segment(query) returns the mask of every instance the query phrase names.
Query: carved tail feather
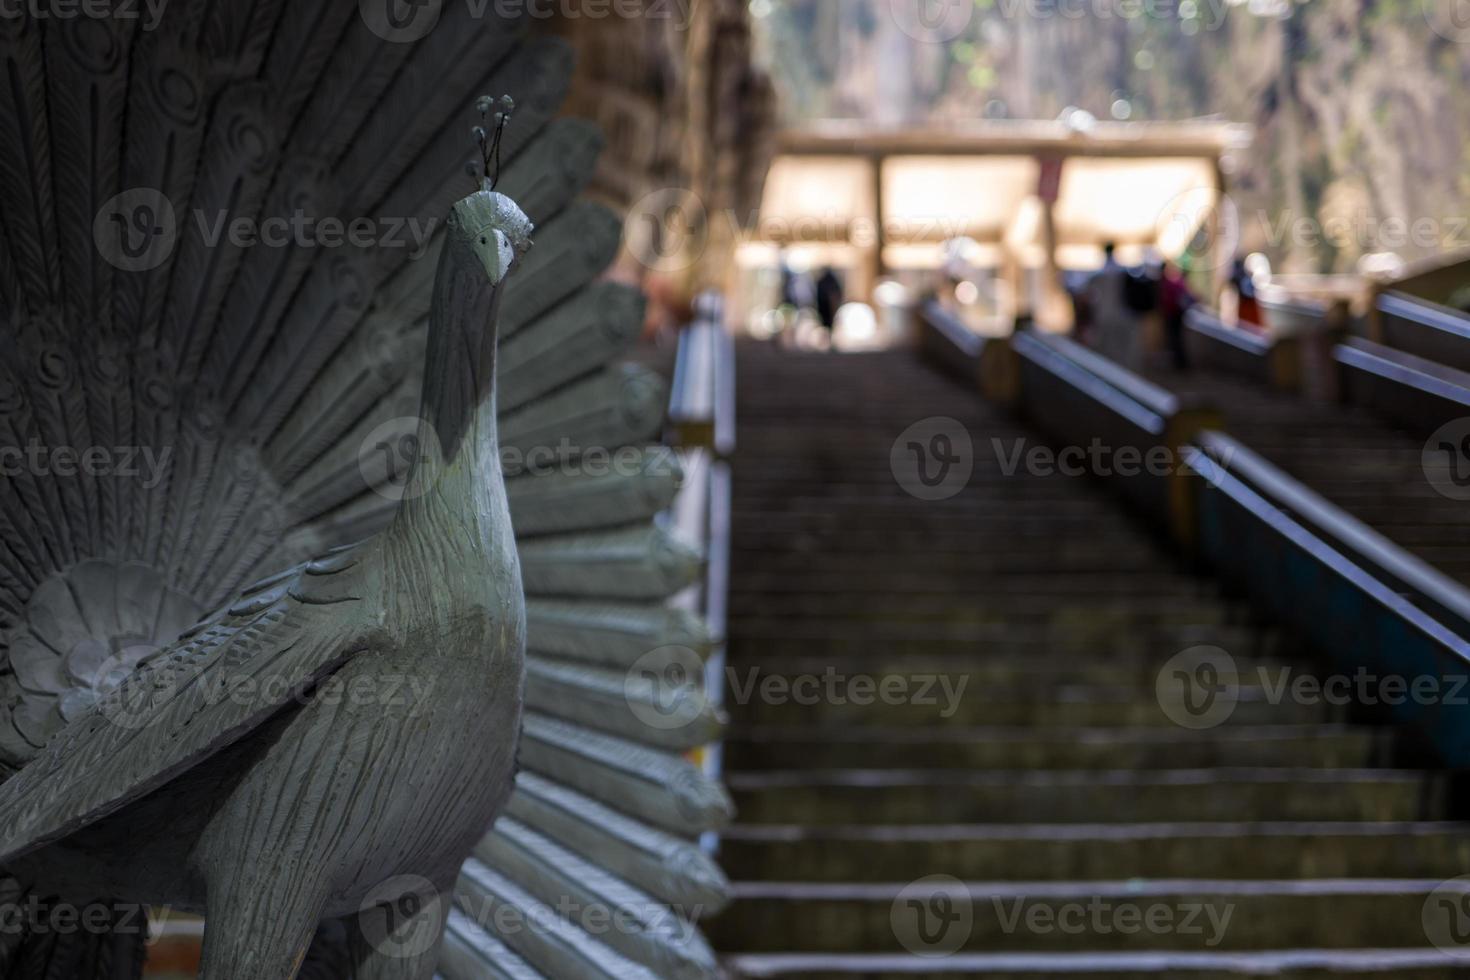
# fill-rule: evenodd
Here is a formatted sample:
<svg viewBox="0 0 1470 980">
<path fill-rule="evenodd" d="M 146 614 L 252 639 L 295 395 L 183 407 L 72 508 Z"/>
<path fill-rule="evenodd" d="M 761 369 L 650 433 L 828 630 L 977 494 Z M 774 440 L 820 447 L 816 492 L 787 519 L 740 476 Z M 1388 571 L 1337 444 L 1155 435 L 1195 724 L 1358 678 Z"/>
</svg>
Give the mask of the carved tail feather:
<svg viewBox="0 0 1470 980">
<path fill-rule="evenodd" d="M 0 19 L 0 61 L 11 67 L 0 95 L 0 375 L 0 449 L 39 446 L 43 453 L 0 481 L 0 774 L 23 765 L 93 692 L 255 579 L 386 527 L 404 495 L 403 437 L 418 425 L 433 273 L 452 204 L 470 190 L 464 129 L 482 92 L 510 92 L 518 103 L 501 148 L 501 191 L 520 204 L 539 231 L 501 303 L 500 436 L 528 599 L 530 670 L 522 775 L 504 820 L 468 865 L 440 970 L 448 980 L 496 976 L 713 976 L 714 958 L 696 931 L 668 927 L 724 902 L 726 881 L 695 839 L 729 817 L 729 799 L 683 756 L 719 724 L 694 689 L 677 694 L 677 727 L 649 723 L 669 707 L 644 675 L 668 667 L 658 655 L 699 658 L 710 642 L 700 624 L 662 605 L 698 572 L 699 557 L 653 524 L 678 487 L 677 465 L 651 447 L 663 419 L 662 384 L 646 372 L 615 364 L 642 327 L 641 296 L 600 276 L 620 247 L 621 221 L 605 209 L 575 200 L 592 173 L 600 138 L 588 124 L 554 117 L 568 82 L 569 50 L 478 4 L 443 4 L 440 23 L 413 44 L 385 38 L 349 4 L 174 0 L 156 31 L 108 33 L 106 51 L 74 49 L 61 22 Z M 295 216 L 380 219 L 372 246 L 257 245 L 205 233 L 242 217 L 256 226 Z M 556 910 L 564 896 L 582 908 L 624 909 L 653 925 L 642 937 L 590 935 L 572 918 L 552 934 L 491 936 L 489 909 Z M 98 449 L 103 468 L 73 478 L 60 476 L 56 451 Z M 75 165 L 87 145 L 106 151 L 96 169 Z M 75 976 L 115 977 L 115 963 L 82 968 Z M 104 111 L 96 120 L 80 111 L 79 91 Z M 584 461 L 616 452 L 620 465 L 604 469 Z"/>
</svg>

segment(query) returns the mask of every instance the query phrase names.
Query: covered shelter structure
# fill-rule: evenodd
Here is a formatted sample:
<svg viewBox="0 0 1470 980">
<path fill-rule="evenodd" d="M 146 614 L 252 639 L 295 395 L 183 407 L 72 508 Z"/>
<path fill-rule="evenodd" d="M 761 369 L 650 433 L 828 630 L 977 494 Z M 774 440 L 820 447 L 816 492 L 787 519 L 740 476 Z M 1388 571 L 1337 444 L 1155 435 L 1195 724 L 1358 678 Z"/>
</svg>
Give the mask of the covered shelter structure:
<svg viewBox="0 0 1470 980">
<path fill-rule="evenodd" d="M 1170 258 L 1189 252 L 1206 276 L 1229 265 L 1238 219 L 1224 194 L 1230 155 L 1249 145 L 1250 128 L 1211 120 L 1168 123 L 1100 122 L 1077 110 L 1055 121 L 982 120 L 939 129 L 889 129 L 836 121 L 783 132 L 764 192 L 759 219 L 741 247 L 741 266 L 756 268 L 790 261 L 810 267 L 833 265 L 846 271 L 849 297 L 871 299 L 878 284 L 891 277 L 912 285 L 958 263 L 975 271 L 998 316 L 1025 312 L 1050 325 L 1066 317 L 1061 274 L 1100 266 L 1104 241 L 1117 242 L 1122 261 L 1139 261 L 1151 248 Z"/>
</svg>

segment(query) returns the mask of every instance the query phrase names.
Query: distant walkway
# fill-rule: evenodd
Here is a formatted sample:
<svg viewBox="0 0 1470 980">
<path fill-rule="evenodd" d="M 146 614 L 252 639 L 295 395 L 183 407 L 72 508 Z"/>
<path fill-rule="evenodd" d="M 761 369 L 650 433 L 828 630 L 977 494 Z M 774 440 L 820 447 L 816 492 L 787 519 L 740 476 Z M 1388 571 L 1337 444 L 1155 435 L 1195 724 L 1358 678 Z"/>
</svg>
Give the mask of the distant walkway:
<svg viewBox="0 0 1470 980">
<path fill-rule="evenodd" d="M 1470 868 L 1470 828 L 1437 822 L 1439 783 L 1416 772 L 1387 769 L 1389 732 L 1343 725 L 1323 706 L 1270 702 L 1256 669 L 1279 670 L 1209 585 L 1189 577 L 1098 488 L 1081 479 L 1003 474 L 992 439 L 1008 454 L 1028 433 L 906 352 L 816 356 L 745 346 L 740 361 L 741 448 L 736 459 L 727 767 L 741 816 L 724 839 L 723 862 L 737 883 L 737 904 L 710 924 L 713 941 L 746 976 L 820 977 L 1234 976 L 1281 970 L 1279 976 L 1451 977 L 1458 974 L 1425 936 L 1423 908 L 1440 880 Z M 890 453 L 905 427 L 936 415 L 955 418 L 973 442 L 973 476 L 954 497 L 929 502 L 906 443 Z M 1196 676 L 1198 660 L 1174 661 L 1158 694 L 1160 667 L 1198 644 L 1227 650 L 1242 681 L 1234 708 L 1176 698 L 1175 669 Z M 943 472 L 934 456 L 964 456 L 938 423 L 918 435 L 933 481 Z"/>
</svg>

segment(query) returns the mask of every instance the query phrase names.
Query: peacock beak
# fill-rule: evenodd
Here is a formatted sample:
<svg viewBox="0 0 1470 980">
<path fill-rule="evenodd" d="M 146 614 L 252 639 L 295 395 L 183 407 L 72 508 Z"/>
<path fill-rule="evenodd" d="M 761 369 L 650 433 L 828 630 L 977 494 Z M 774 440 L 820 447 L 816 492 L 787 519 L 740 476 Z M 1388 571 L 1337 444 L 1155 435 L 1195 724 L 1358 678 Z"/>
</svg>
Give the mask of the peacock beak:
<svg viewBox="0 0 1470 980">
<path fill-rule="evenodd" d="M 517 257 L 517 253 L 513 244 L 505 233 L 495 228 L 483 228 L 477 239 L 477 252 L 486 271 L 492 285 L 499 285 L 509 273 Z"/>
</svg>

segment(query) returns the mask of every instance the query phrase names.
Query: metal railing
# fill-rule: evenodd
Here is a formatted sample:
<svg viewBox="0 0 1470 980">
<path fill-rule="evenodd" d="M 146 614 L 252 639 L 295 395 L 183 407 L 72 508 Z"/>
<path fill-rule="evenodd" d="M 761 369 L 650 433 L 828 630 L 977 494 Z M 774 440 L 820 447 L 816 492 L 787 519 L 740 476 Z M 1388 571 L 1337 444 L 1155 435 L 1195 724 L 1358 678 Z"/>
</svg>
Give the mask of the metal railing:
<svg viewBox="0 0 1470 980">
<path fill-rule="evenodd" d="M 1399 547 L 1223 433 L 1209 406 L 1191 405 L 1068 339 L 1020 332 L 1009 341 L 1018 363 L 1018 390 L 1008 403 L 1051 438 L 1076 445 L 1098 438 L 1114 449 L 1177 453 L 1182 466 L 1109 480 L 1127 501 L 1165 527 L 1185 552 L 1214 570 L 1282 623 L 1311 638 L 1343 668 L 1434 679 L 1445 685 L 1470 683 L 1470 591 Z M 1470 762 L 1470 711 L 1450 704 L 1406 703 L 1395 706 L 1397 720 L 1412 726 L 1445 765 L 1460 766 Z M 926 307 L 918 316 L 923 333 L 945 335 L 950 326 Z M 978 365 L 958 359 L 964 345 L 949 343 L 948 367 L 978 378 Z M 1261 360 L 1269 357 L 1269 344 L 1231 346 Z M 931 337 L 924 341 L 926 352 L 938 341 Z"/>
<path fill-rule="evenodd" d="M 1221 447 L 1217 438 L 1212 449 L 1191 447 L 1185 459 L 1200 478 L 1198 552 L 1208 564 L 1271 616 L 1314 642 L 1340 670 L 1433 683 L 1440 691 L 1470 690 L 1470 645 L 1465 620 L 1470 594 L 1261 460 L 1244 467 L 1239 456 L 1228 465 L 1215 456 Z M 1460 768 L 1470 761 L 1470 710 L 1444 699 L 1405 698 L 1388 705 L 1396 721 L 1412 728 L 1443 765 Z"/>
<path fill-rule="evenodd" d="M 1376 303 L 1376 340 L 1389 347 L 1463 371 L 1470 371 L 1470 316 L 1448 308 L 1402 293 L 1389 291 L 1379 294 Z"/>
<path fill-rule="evenodd" d="M 1192 364 L 1253 380 L 1281 390 L 1297 391 L 1301 384 L 1301 346 L 1297 338 L 1269 338 L 1226 325 L 1213 312 L 1201 307 L 1194 307 L 1185 316 L 1185 344 Z"/>
<path fill-rule="evenodd" d="M 680 333 L 675 362 L 668 417 L 673 441 L 680 446 L 709 448 L 722 457 L 728 457 L 734 450 L 735 437 L 734 340 L 723 321 L 723 300 L 717 293 L 706 293 L 697 298 L 695 320 Z"/>
<path fill-rule="evenodd" d="M 1387 418 L 1425 434 L 1454 419 L 1470 416 L 1470 374 L 1426 359 L 1355 337 L 1333 349 L 1333 357 L 1342 376 L 1342 387 L 1349 400 Z"/>
<path fill-rule="evenodd" d="M 718 294 L 708 293 L 698 298 L 695 321 L 681 332 L 671 388 L 666 441 L 680 452 L 685 481 L 667 516 L 680 536 L 703 549 L 706 570 L 700 580 L 673 599 L 675 604 L 699 614 L 715 640 L 706 662 L 705 695 L 716 706 L 723 704 L 731 547 L 732 472 L 730 458 L 735 449 L 735 350 L 733 338 L 723 323 L 723 305 Z M 723 764 L 722 744 L 715 743 L 700 750 L 700 761 L 711 776 L 719 779 Z M 710 833 L 704 843 L 710 850 L 718 846 L 718 837 Z"/>
<path fill-rule="evenodd" d="M 1067 338 L 1028 331 L 1005 338 L 974 338 L 978 345 L 965 341 L 958 333 L 967 330 L 933 302 L 919 309 L 921 348 L 951 371 L 973 380 L 987 397 L 1013 406 L 1021 416 L 1050 437 L 1069 444 L 1085 445 L 1096 439 L 1116 450 L 1125 448 L 1142 460 L 1164 453 L 1174 460 L 1191 437 L 1203 427 L 1218 425 L 1218 415 L 1210 406 L 1181 399 Z M 1193 535 L 1189 488 L 1175 466 L 1173 475 L 1157 479 L 1149 475 L 1150 468 L 1141 466 L 1133 474 L 1109 476 L 1109 480 L 1134 509 L 1181 540 L 1188 541 Z"/>
</svg>

